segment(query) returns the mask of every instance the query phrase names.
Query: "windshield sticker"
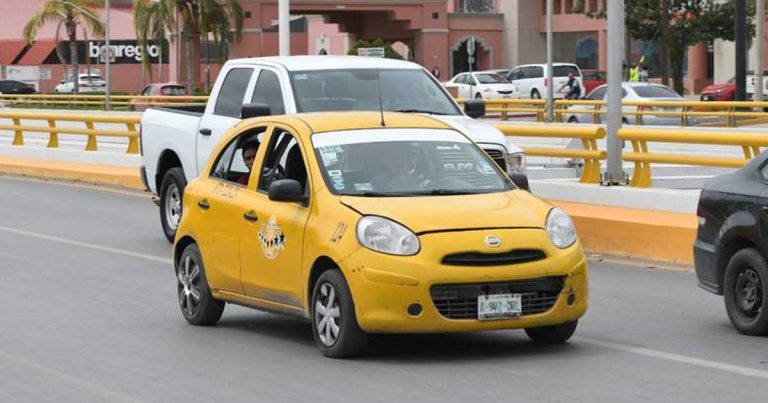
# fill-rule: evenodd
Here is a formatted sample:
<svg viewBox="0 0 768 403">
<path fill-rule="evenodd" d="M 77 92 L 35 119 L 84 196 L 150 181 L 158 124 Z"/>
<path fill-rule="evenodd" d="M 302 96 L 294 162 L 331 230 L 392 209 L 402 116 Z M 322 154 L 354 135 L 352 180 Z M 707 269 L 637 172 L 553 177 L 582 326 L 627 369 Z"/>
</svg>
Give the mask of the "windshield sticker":
<svg viewBox="0 0 768 403">
<path fill-rule="evenodd" d="M 307 74 L 298 74 L 294 75 L 294 80 L 307 80 L 309 78 Z"/>
<path fill-rule="evenodd" d="M 458 144 L 455 144 L 451 146 L 436 146 L 436 149 L 440 151 L 463 150 L 462 149 Z"/>
<path fill-rule="evenodd" d="M 344 183 L 343 174 L 341 170 L 328 170 L 328 174 L 331 180 L 333 188 L 336 190 L 344 190 L 346 187 Z"/>
<path fill-rule="evenodd" d="M 444 170 L 450 172 L 465 172 L 475 170 L 473 162 L 458 162 L 456 163 L 444 163 Z"/>
<path fill-rule="evenodd" d="M 482 163 L 481 168 L 481 172 L 487 175 L 494 175 L 496 172 L 493 167 L 489 164 L 485 163 Z"/>
<path fill-rule="evenodd" d="M 271 260 L 276 258 L 281 250 L 285 250 L 286 237 L 283 230 L 277 222 L 277 217 L 273 214 L 267 222 L 263 223 L 258 234 L 260 245 L 263 253 L 267 258 Z"/>
<path fill-rule="evenodd" d="M 359 192 L 366 191 L 372 191 L 373 189 L 371 183 L 367 182 L 365 183 L 356 183 L 354 187 L 355 187 L 355 190 Z"/>
<path fill-rule="evenodd" d="M 331 166 L 337 164 L 339 160 L 340 154 L 343 154 L 343 150 L 341 146 L 326 146 L 320 148 L 320 152 L 323 163 L 326 167 Z"/>
</svg>

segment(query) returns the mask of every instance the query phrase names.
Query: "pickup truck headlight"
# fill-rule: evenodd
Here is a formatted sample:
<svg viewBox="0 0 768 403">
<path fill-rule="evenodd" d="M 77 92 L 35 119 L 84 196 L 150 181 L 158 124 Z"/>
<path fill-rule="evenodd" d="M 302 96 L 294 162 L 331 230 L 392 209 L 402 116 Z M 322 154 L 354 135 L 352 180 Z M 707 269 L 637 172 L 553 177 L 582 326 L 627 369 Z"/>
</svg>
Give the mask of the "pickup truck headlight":
<svg viewBox="0 0 768 403">
<path fill-rule="evenodd" d="M 508 174 L 517 173 L 526 173 L 526 158 L 524 153 L 515 153 L 513 154 L 507 154 L 505 157 L 506 168 Z"/>
<path fill-rule="evenodd" d="M 553 208 L 548 214 L 546 222 L 546 231 L 551 241 L 557 248 L 564 249 L 574 244 L 577 238 L 573 222 L 569 215 L 559 208 Z"/>
<path fill-rule="evenodd" d="M 400 224 L 386 218 L 377 216 L 364 216 L 357 222 L 357 237 L 360 244 L 365 247 L 374 251 L 394 255 L 408 256 L 417 254 L 420 249 L 420 243 L 418 238 L 412 231 Z"/>
</svg>

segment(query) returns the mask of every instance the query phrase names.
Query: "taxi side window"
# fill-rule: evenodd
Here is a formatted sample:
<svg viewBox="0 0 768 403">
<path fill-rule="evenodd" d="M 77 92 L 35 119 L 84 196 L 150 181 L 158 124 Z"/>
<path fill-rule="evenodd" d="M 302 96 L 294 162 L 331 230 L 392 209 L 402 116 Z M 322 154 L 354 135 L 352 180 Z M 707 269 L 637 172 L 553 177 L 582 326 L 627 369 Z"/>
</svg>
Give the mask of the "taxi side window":
<svg viewBox="0 0 768 403">
<path fill-rule="evenodd" d="M 244 132 L 236 137 L 228 144 L 217 158 L 217 160 L 209 174 L 209 178 L 222 180 L 243 186 L 247 186 L 249 182 L 250 174 L 259 146 L 261 143 L 266 127 L 261 127 Z"/>
<path fill-rule="evenodd" d="M 307 172 L 301 150 L 294 136 L 285 131 L 277 130 L 273 135 L 271 143 L 264 160 L 261 178 L 258 189 L 261 191 L 267 192 L 271 184 L 275 181 L 283 179 L 292 179 L 298 181 L 306 195 L 307 192 Z"/>
</svg>

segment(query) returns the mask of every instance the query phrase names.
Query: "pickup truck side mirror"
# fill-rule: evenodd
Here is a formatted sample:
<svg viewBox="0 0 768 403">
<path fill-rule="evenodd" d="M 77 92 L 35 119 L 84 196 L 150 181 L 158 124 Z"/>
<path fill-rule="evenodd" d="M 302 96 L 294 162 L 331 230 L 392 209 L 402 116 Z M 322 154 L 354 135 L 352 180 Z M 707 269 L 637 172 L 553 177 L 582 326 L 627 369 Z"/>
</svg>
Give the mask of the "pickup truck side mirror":
<svg viewBox="0 0 768 403">
<path fill-rule="evenodd" d="M 241 119 L 256 118 L 256 117 L 271 116 L 271 109 L 268 105 L 261 103 L 249 103 L 243 105 L 241 111 Z"/>
<path fill-rule="evenodd" d="M 280 180 L 277 180 L 271 183 L 268 190 L 268 196 L 270 200 L 280 202 L 291 202 L 306 203 L 307 199 L 300 183 L 293 179 L 284 179 Z"/>
<path fill-rule="evenodd" d="M 476 119 L 485 116 L 486 112 L 486 106 L 484 100 L 467 99 L 464 104 L 464 110 L 467 115 L 472 118 Z"/>
</svg>

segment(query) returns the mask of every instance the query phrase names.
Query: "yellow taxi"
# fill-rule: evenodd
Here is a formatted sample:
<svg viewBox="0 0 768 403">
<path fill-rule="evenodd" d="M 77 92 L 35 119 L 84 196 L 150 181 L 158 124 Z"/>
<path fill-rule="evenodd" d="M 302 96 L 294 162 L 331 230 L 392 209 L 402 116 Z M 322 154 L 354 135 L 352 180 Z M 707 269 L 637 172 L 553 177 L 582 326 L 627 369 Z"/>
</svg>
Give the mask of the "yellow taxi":
<svg viewBox="0 0 768 403">
<path fill-rule="evenodd" d="M 199 177 L 188 185 L 183 200 L 184 213 L 174 246 L 179 306 L 185 319 L 193 325 L 215 325 L 227 302 L 311 320 L 316 345 L 328 357 L 343 357 L 358 354 L 365 346 L 368 333 L 417 333 L 523 329 L 534 342 L 562 343 L 571 337 L 588 306 L 587 263 L 571 219 L 565 212 L 517 188 L 483 151 L 457 129 L 425 115 L 363 112 L 305 114 L 247 119 L 225 134 Z"/>
</svg>

